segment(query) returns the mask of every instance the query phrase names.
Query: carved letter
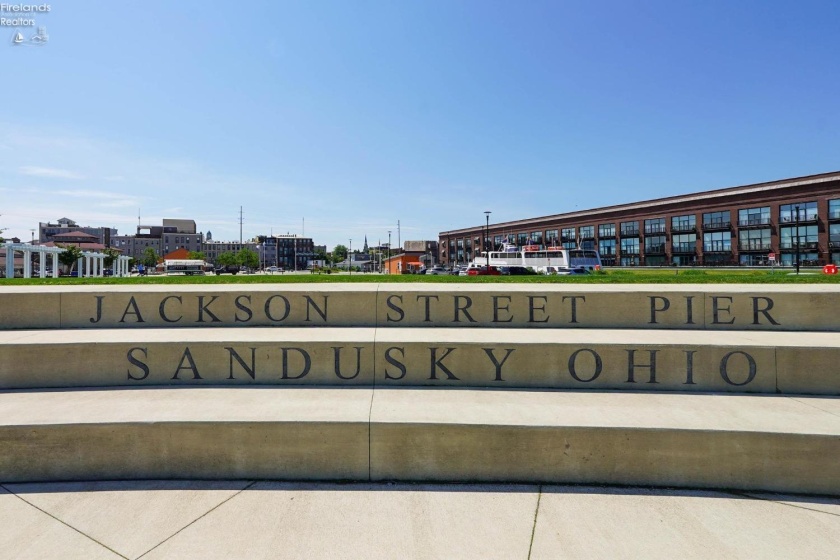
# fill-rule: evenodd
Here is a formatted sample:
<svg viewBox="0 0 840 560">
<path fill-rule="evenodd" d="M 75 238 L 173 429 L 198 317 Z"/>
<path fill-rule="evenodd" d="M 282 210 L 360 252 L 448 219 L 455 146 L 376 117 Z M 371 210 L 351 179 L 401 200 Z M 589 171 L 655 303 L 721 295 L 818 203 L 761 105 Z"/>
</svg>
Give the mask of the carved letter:
<svg viewBox="0 0 840 560">
<path fill-rule="evenodd" d="M 172 380 L 178 379 L 179 374 L 182 369 L 192 370 L 193 374 L 193 379 L 202 379 L 198 371 L 190 351 L 189 347 L 186 347 Z M 185 359 L 189 364 L 189 366 L 184 366 Z"/>
<path fill-rule="evenodd" d="M 570 374 L 575 380 L 586 383 L 593 381 L 598 378 L 602 371 L 602 360 L 599 354 L 593 350 L 584 348 L 576 351 L 571 355 L 568 361 L 568 369 Z M 593 375 L 588 379 L 583 379 L 578 376 L 576 370 L 576 362 L 577 356 L 582 352 L 588 352 L 595 358 L 595 365 Z"/>
<path fill-rule="evenodd" d="M 119 322 L 121 323 L 125 322 L 125 317 L 128 315 L 135 315 L 137 323 L 141 323 L 145 322 L 142 317 L 138 306 L 134 297 L 132 295 L 121 318 Z M 129 308 L 133 308 L 133 312 L 129 312 Z"/>
<path fill-rule="evenodd" d="M 656 315 L 657 312 L 664 312 L 670 308 L 670 302 L 667 298 L 659 296 L 649 296 L 650 302 L 650 319 L 649 324 L 657 324 Z M 662 308 L 656 306 L 657 300 L 662 301 Z"/>
<path fill-rule="evenodd" d="M 304 350 L 300 348 L 290 347 L 282 347 L 282 379 L 301 379 L 309 373 L 311 366 L 311 359 L 309 354 Z M 290 376 L 288 372 L 288 351 L 296 351 L 304 358 L 304 366 L 302 372 L 296 376 Z"/>
<path fill-rule="evenodd" d="M 394 359 L 391 355 L 391 350 L 398 350 L 401 354 L 402 358 L 404 358 L 405 354 L 404 348 L 400 347 L 389 347 L 385 352 L 385 358 L 388 363 L 400 369 L 401 375 L 397 376 L 391 376 L 387 368 L 385 370 L 385 379 L 392 379 L 396 380 L 401 379 L 406 375 L 407 371 L 404 364 Z"/>
<path fill-rule="evenodd" d="M 249 376 L 253 379 L 255 379 L 255 354 L 256 348 L 252 347 L 250 348 L 251 352 L 251 365 L 249 367 L 235 350 L 231 347 L 224 347 L 229 352 L 230 358 L 229 375 L 228 379 L 235 379 L 233 372 L 233 361 L 236 360 Z"/>
<path fill-rule="evenodd" d="M 133 376 L 130 370 L 127 370 L 128 380 L 142 380 L 147 378 L 150 372 L 149 368 L 145 363 L 134 357 L 134 351 L 141 351 L 146 359 L 148 356 L 146 348 L 138 347 L 133 347 L 128 350 L 127 354 L 127 358 L 130 363 L 143 371 L 143 375 L 140 377 Z"/>
<path fill-rule="evenodd" d="M 270 297 L 266 300 L 265 307 L 265 314 L 268 319 L 275 322 L 280 322 L 286 319 L 290 312 L 290 303 L 284 296 L 280 295 L 275 295 Z M 284 313 L 282 317 L 278 319 L 273 317 L 271 314 L 271 303 L 275 298 L 279 298 L 283 301 L 284 307 Z"/>
<path fill-rule="evenodd" d="M 437 301 L 439 301 L 439 296 L 433 295 L 435 296 L 425 295 L 417 295 L 417 301 L 421 301 L 421 298 L 425 300 L 425 315 L 424 322 L 431 322 L 430 313 L 430 301 L 433 297 Z"/>
<path fill-rule="evenodd" d="M 236 297 L 234 302 L 237 309 L 241 310 L 247 313 L 247 318 L 241 320 L 238 313 L 236 313 L 234 318 L 235 322 L 249 322 L 253 316 L 253 312 L 247 307 L 240 302 L 240 300 L 246 300 L 249 305 L 251 302 L 251 296 L 245 295 L 241 295 Z"/>
<path fill-rule="evenodd" d="M 534 312 L 535 310 L 545 312 L 545 304 L 541 307 L 534 307 L 534 301 L 538 298 L 542 299 L 544 304 L 548 301 L 546 296 L 528 296 L 529 306 L 529 323 L 544 323 L 548 322 L 549 318 L 548 316 L 543 320 L 535 320 Z"/>
<path fill-rule="evenodd" d="M 505 323 L 512 322 L 513 318 L 511 317 L 505 320 L 499 319 L 498 312 L 501 310 L 509 313 L 509 305 L 511 301 L 511 296 L 492 296 L 493 304 L 493 323 L 500 322 Z M 507 305 L 503 307 L 499 305 L 499 300 L 503 298 L 507 299 Z"/>
<path fill-rule="evenodd" d="M 759 325 L 759 313 L 763 314 L 770 324 L 777 325 L 781 324 L 777 322 L 769 315 L 769 311 L 775 306 L 773 300 L 767 297 L 752 297 L 753 303 L 753 325 Z M 758 305 L 758 300 L 762 300 L 765 304 L 765 307 L 760 309 Z"/>
<path fill-rule="evenodd" d="M 752 356 L 742 351 L 733 351 L 725 355 L 721 361 L 720 368 L 721 377 L 729 384 L 735 386 L 744 386 L 752 382 L 756 375 L 757 371 L 756 363 Z M 745 356 L 748 362 L 748 367 L 749 367 L 747 379 L 742 383 L 736 383 L 731 380 L 728 374 L 728 361 L 734 354 L 739 354 Z"/>
<path fill-rule="evenodd" d="M 695 324 L 693 320 L 693 300 L 694 296 L 684 296 L 686 300 L 686 324 Z"/>
<path fill-rule="evenodd" d="M 447 348 L 443 356 L 439 359 L 436 358 L 436 354 L 437 348 L 429 348 L 431 352 L 431 364 L 430 379 L 434 380 L 437 379 L 436 375 L 436 371 L 438 367 L 446 374 L 449 380 L 458 380 L 458 378 L 445 366 L 441 363 L 455 348 Z"/>
<path fill-rule="evenodd" d="M 454 315 L 455 317 L 453 322 L 460 322 L 460 312 L 463 312 L 464 314 L 470 322 L 476 322 L 470 315 L 467 310 L 471 307 L 472 301 L 470 297 L 466 296 L 459 296 L 455 295 L 454 298 L 454 304 L 455 308 Z M 459 304 L 461 299 L 465 300 L 467 304 L 462 307 Z"/>
<path fill-rule="evenodd" d="M 182 303 L 182 299 L 181 296 L 166 296 L 161 302 L 159 306 L 159 315 L 165 322 L 174 323 L 179 321 L 184 317 L 181 315 L 176 319 L 169 319 L 165 312 L 165 305 L 169 299 L 176 299 L 180 303 Z"/>
<path fill-rule="evenodd" d="M 97 299 L 96 312 L 96 318 L 90 318 L 89 321 L 94 324 L 99 322 L 101 320 L 102 312 L 102 301 L 104 298 L 104 296 L 93 296 Z"/>
<path fill-rule="evenodd" d="M 204 322 L 203 315 L 206 312 L 211 318 L 211 322 L 221 322 L 208 308 L 219 296 L 211 296 L 211 300 L 206 304 L 204 304 L 204 296 L 198 296 L 199 309 L 198 318 L 198 322 Z"/>
<path fill-rule="evenodd" d="M 686 357 L 686 381 L 684 384 L 688 385 L 692 385 L 696 384 L 693 379 L 693 355 L 697 352 L 693 350 L 689 351 L 687 350 L 685 351 Z"/>
<path fill-rule="evenodd" d="M 348 377 L 342 376 L 340 369 L 340 352 L 343 347 L 331 347 L 334 351 L 334 367 L 336 376 L 341 379 L 348 380 L 353 379 L 359 375 L 361 366 L 360 362 L 362 347 L 354 347 L 356 350 L 356 370 L 354 374 Z"/>
<path fill-rule="evenodd" d="M 492 348 L 482 348 L 488 356 L 492 362 L 496 369 L 495 374 L 495 381 L 503 381 L 502 376 L 501 370 L 506 361 L 515 349 L 511 348 L 505 348 L 506 353 L 504 357 L 501 362 L 496 359 Z"/>
<path fill-rule="evenodd" d="M 581 299 L 585 304 L 585 296 L 563 296 L 561 301 L 565 301 L 567 299 L 571 299 L 571 319 L 570 323 L 578 323 L 576 313 L 577 312 L 576 303 L 577 299 Z"/>
<path fill-rule="evenodd" d="M 327 310 L 328 296 L 324 294 L 323 310 L 317 306 L 317 305 L 311 297 L 307 295 L 302 297 L 304 297 L 307 303 L 306 308 L 306 317 L 305 321 L 308 322 L 310 321 L 310 308 L 313 308 L 318 315 L 320 315 L 324 322 L 327 322 Z"/>
<path fill-rule="evenodd" d="M 733 317 L 729 322 L 723 321 L 719 321 L 719 311 L 729 313 L 731 308 L 729 307 L 723 308 L 719 308 L 718 304 L 718 300 L 722 300 L 724 299 L 729 300 L 730 305 L 732 302 L 732 297 L 712 296 L 713 310 L 713 324 L 733 324 L 735 320 Z"/>
<path fill-rule="evenodd" d="M 650 380 L 646 383 L 657 383 L 655 376 L 656 374 L 656 355 L 659 350 L 649 350 L 650 362 L 649 364 L 635 364 L 634 357 L 636 350 L 626 350 L 628 354 L 628 378 L 627 383 L 635 383 L 634 372 L 637 367 L 645 367 L 650 369 Z"/>
<path fill-rule="evenodd" d="M 399 313 L 399 318 L 394 319 L 388 314 L 386 318 L 387 322 L 400 322 L 404 319 L 405 313 L 401 308 L 397 306 L 392 303 L 392 299 L 397 299 L 400 303 L 404 302 L 402 296 L 398 295 L 391 295 L 386 299 L 386 303 L 389 308 Z"/>
</svg>

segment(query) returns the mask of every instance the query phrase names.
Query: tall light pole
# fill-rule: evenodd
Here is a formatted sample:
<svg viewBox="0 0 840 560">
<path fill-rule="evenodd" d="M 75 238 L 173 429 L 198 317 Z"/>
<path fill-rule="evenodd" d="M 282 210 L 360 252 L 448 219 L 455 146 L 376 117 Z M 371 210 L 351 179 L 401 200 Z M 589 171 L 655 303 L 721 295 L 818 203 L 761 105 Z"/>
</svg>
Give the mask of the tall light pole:
<svg viewBox="0 0 840 560">
<path fill-rule="evenodd" d="M 352 250 L 352 239 L 349 239 L 349 243 L 348 256 L 347 255 L 348 261 L 348 271 L 351 276 L 352 274 L 352 269 L 350 265 L 351 264 Z"/>
<path fill-rule="evenodd" d="M 489 251 L 490 252 L 488 247 L 489 241 L 489 217 L 492 211 L 485 211 L 486 219 L 486 227 L 484 240 L 483 244 L 486 252 L 486 257 L 487 265 L 488 269 L 490 265 Z"/>
<path fill-rule="evenodd" d="M 796 269 L 796 273 L 798 276 L 800 269 L 800 255 L 799 218 L 799 205 L 795 205 L 796 215 L 796 261 L 795 265 Z"/>
<path fill-rule="evenodd" d="M 390 273 L 391 265 L 390 261 L 391 255 L 391 230 L 389 230 L 388 233 L 388 244 L 387 259 L 385 259 L 389 261 L 388 270 L 389 275 Z"/>
</svg>

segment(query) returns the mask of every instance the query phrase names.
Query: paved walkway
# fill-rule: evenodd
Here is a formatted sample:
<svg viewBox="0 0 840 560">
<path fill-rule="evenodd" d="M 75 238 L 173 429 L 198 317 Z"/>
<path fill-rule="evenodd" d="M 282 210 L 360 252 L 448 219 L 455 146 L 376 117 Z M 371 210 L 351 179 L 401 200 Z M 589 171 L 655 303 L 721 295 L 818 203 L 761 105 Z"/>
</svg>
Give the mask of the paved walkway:
<svg viewBox="0 0 840 560">
<path fill-rule="evenodd" d="M 696 558 L 700 559 L 775 558 L 836 558 L 840 547 L 840 498 L 828 498 L 700 491 L 518 485 L 314 484 L 240 481 L 151 481 L 0 485 L 0 559 L 230 559 L 332 558 L 471 559 Z"/>
</svg>

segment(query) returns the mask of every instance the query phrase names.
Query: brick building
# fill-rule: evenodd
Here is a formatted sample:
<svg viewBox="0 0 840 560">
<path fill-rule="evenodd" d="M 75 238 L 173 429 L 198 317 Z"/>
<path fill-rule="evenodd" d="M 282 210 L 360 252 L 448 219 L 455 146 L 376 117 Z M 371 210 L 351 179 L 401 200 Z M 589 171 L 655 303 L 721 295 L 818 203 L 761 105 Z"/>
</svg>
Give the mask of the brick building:
<svg viewBox="0 0 840 560">
<path fill-rule="evenodd" d="M 469 262 L 489 247 L 499 248 L 506 239 L 518 245 L 558 246 L 599 250 L 604 266 L 634 266 L 695 265 L 712 266 L 739 265 L 744 266 L 767 265 L 772 258 L 782 265 L 792 265 L 798 260 L 804 266 L 832 263 L 840 264 L 840 171 L 803 177 L 703 192 L 490 225 L 489 234 L 485 239 L 485 225 L 439 233 L 441 260 L 447 264 Z"/>
</svg>

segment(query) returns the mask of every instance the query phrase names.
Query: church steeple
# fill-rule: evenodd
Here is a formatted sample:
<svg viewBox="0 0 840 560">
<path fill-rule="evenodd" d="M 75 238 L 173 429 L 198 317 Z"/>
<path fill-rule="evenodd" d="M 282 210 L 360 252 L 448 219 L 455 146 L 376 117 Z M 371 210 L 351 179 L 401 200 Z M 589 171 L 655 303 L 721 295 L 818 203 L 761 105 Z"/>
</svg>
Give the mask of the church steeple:
<svg viewBox="0 0 840 560">
<path fill-rule="evenodd" d="M 363 250 L 364 253 L 367 253 L 369 249 L 368 245 L 367 236 L 365 235 L 364 245 Z"/>
</svg>

